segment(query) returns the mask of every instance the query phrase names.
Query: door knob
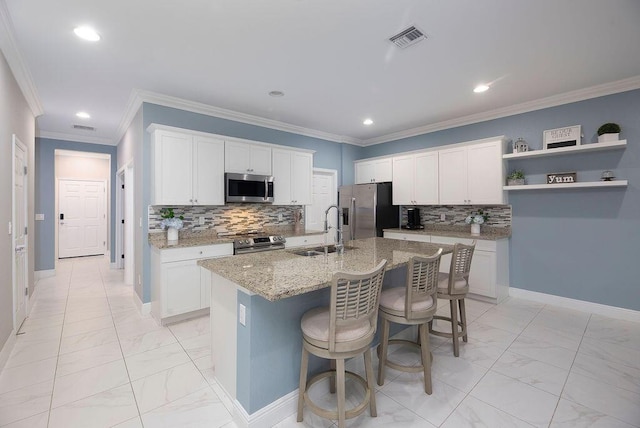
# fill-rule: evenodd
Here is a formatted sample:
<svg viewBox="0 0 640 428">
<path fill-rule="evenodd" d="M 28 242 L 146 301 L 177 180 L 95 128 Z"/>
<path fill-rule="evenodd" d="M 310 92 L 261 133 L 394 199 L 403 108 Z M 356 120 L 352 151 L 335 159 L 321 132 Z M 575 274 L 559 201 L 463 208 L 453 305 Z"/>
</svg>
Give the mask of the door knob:
<svg viewBox="0 0 640 428">
<path fill-rule="evenodd" d="M 22 253 L 24 253 L 26 249 L 26 246 L 24 245 L 17 245 L 15 248 L 15 252 L 19 254 Z"/>
</svg>

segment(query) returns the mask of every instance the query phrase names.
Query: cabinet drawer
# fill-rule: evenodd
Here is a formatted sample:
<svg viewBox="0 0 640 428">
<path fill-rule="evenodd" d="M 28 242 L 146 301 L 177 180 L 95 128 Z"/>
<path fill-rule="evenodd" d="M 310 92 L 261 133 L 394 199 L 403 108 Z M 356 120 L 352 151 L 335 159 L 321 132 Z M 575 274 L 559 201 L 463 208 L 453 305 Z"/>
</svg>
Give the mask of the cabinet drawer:
<svg viewBox="0 0 640 428">
<path fill-rule="evenodd" d="M 447 244 L 452 245 L 456 243 L 461 243 L 467 245 L 471 245 L 474 239 L 462 238 L 457 238 L 431 235 L 431 243 Z M 489 251 L 495 252 L 497 247 L 496 245 L 496 241 L 482 240 L 478 239 L 476 242 L 476 250 Z"/>
<path fill-rule="evenodd" d="M 224 243 L 226 244 L 221 244 L 171 249 L 164 249 L 160 251 L 161 255 L 161 263 L 189 260 L 193 260 L 227 256 L 233 255 L 233 243 Z"/>
<path fill-rule="evenodd" d="M 431 236 L 426 234 L 420 234 L 393 232 L 384 232 L 384 237 L 390 239 L 406 240 L 410 241 L 423 242 L 431 242 Z"/>
<path fill-rule="evenodd" d="M 285 248 L 291 248 L 309 245 L 315 245 L 320 244 L 324 245 L 324 234 L 316 234 L 318 235 L 313 235 L 290 237 L 286 237 Z"/>
</svg>

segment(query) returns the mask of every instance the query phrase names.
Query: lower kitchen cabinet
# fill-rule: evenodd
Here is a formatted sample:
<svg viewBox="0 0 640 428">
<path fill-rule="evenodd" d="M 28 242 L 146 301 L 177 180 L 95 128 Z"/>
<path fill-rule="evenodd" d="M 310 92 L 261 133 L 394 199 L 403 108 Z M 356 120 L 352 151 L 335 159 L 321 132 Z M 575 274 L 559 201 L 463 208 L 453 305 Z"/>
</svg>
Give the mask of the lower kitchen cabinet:
<svg viewBox="0 0 640 428">
<path fill-rule="evenodd" d="M 317 234 L 300 236 L 286 237 L 285 248 L 292 248 L 305 246 L 310 245 L 324 245 L 324 241 L 325 237 L 324 233 L 319 233 Z M 330 244 L 334 243 L 331 240 Z"/>
<path fill-rule="evenodd" d="M 159 323 L 164 324 L 170 321 L 179 320 L 180 316 L 185 317 L 196 311 L 209 308 L 211 291 L 209 281 L 202 277 L 201 269 L 197 264 L 198 260 L 210 258 L 229 256 L 233 255 L 233 245 L 229 243 L 206 246 L 169 249 L 154 249 L 151 254 L 151 280 L 152 284 L 151 297 L 151 312 L 153 316 Z"/>
<path fill-rule="evenodd" d="M 501 239 L 497 240 L 477 240 L 472 261 L 469 282 L 469 293 L 482 299 L 494 302 L 499 302 L 508 297 L 509 277 L 508 248 L 508 239 Z M 411 233 L 393 232 L 384 231 L 384 238 L 436 243 L 452 245 L 458 243 L 470 245 L 473 239 Z M 441 259 L 440 272 L 448 273 L 450 268 L 451 254 L 446 254 Z"/>
</svg>

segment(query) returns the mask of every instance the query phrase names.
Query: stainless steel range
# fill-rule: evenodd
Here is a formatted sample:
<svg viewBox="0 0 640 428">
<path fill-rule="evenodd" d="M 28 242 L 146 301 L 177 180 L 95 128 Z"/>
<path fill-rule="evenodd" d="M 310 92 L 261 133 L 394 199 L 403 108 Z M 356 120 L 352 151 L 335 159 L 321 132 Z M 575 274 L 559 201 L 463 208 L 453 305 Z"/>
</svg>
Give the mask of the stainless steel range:
<svg viewBox="0 0 640 428">
<path fill-rule="evenodd" d="M 241 236 L 234 240 L 233 244 L 234 250 L 234 254 L 242 254 L 273 250 L 284 249 L 286 240 L 284 236 L 276 235 L 274 236 Z"/>
</svg>

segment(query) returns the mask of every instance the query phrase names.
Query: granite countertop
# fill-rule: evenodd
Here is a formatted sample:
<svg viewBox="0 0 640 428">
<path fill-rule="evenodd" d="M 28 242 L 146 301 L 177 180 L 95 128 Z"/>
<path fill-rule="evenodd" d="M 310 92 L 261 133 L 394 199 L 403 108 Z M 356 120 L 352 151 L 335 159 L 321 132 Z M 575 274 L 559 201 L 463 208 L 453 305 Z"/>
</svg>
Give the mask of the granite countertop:
<svg viewBox="0 0 640 428">
<path fill-rule="evenodd" d="M 486 227 L 488 226 L 481 227 L 481 231 L 480 235 L 472 235 L 470 232 L 470 226 L 438 225 L 425 225 L 425 228 L 420 230 L 413 230 L 398 228 L 388 229 L 384 229 L 385 232 L 403 233 L 412 234 L 443 236 L 458 238 L 490 240 L 508 239 L 511 235 L 511 228 Z"/>
<path fill-rule="evenodd" d="M 454 246 L 379 238 L 361 239 L 345 242 L 346 247 L 354 247 L 341 254 L 336 253 L 307 257 L 293 254 L 301 248 L 254 253 L 214 259 L 201 260 L 197 264 L 268 300 L 273 301 L 302 294 L 330 286 L 333 274 L 338 271 L 364 271 L 372 269 L 383 259 L 387 260 L 387 270 L 406 264 L 412 255 L 433 255 L 439 248 L 443 248 L 445 254 L 452 252 Z"/>
<path fill-rule="evenodd" d="M 179 231 L 179 239 L 177 243 L 168 243 L 165 231 L 160 232 L 150 233 L 148 239 L 151 246 L 160 249 L 186 248 L 190 247 L 231 243 L 235 240 L 235 236 L 218 234 L 214 231 Z M 292 227 L 287 226 L 285 227 L 272 227 L 266 228 L 259 233 L 269 235 L 283 235 L 285 238 L 290 237 L 314 235 L 325 233 L 321 231 L 312 231 L 296 230 Z"/>
</svg>

